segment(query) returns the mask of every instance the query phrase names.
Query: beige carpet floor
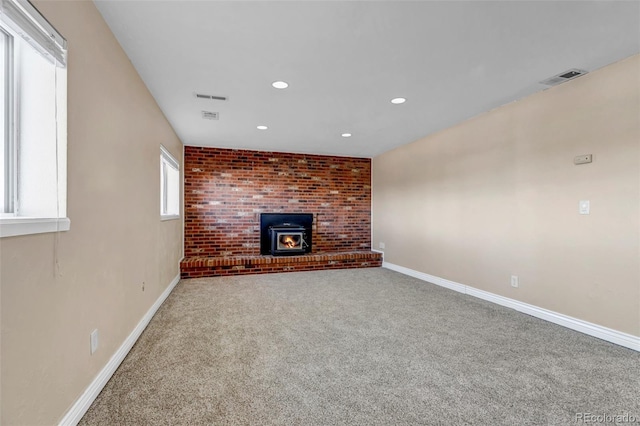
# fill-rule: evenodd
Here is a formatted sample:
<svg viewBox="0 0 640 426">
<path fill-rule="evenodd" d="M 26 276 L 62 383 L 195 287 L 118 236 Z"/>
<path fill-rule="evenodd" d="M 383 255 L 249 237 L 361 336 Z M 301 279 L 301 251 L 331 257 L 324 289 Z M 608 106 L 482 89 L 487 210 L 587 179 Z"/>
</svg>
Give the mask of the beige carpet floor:
<svg viewBox="0 0 640 426">
<path fill-rule="evenodd" d="M 461 425 L 576 424 L 576 414 L 635 416 L 640 420 L 640 354 L 526 315 L 380 268 L 376 268 L 182 280 L 176 287 L 80 423 L 84 425 Z"/>
</svg>

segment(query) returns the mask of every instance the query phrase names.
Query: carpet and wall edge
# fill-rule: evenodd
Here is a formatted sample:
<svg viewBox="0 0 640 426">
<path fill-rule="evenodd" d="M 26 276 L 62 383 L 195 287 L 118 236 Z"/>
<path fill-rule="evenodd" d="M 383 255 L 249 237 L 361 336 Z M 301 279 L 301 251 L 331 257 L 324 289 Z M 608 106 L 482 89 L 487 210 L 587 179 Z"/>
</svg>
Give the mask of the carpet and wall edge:
<svg viewBox="0 0 640 426">
<path fill-rule="evenodd" d="M 418 279 L 465 294 L 485 300 L 565 327 L 636 351 L 640 352 L 640 337 L 632 335 L 585 321 L 529 304 L 452 281 L 391 263 L 383 261 L 383 267 Z"/>
<path fill-rule="evenodd" d="M 147 326 L 157 311 L 176 286 L 180 280 L 180 273 L 178 273 L 165 290 L 142 318 L 137 325 L 110 359 L 109 361 L 66 413 L 58 425 L 63 426 L 76 426 L 120 365 Z"/>
</svg>

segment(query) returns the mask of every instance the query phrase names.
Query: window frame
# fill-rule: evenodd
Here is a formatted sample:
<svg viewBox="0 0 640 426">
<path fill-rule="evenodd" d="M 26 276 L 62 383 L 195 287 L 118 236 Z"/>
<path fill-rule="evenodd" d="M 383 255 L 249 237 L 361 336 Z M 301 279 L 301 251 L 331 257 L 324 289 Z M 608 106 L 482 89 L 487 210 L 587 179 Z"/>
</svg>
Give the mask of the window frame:
<svg viewBox="0 0 640 426">
<path fill-rule="evenodd" d="M 180 164 L 164 146 L 160 145 L 160 217 L 162 221 L 181 219 L 181 208 L 180 197 L 181 193 L 180 182 Z M 169 205 L 167 205 L 168 201 L 168 175 L 166 172 L 166 167 L 171 167 L 177 172 L 178 176 L 177 201 L 177 214 L 173 213 L 167 213 Z"/>
<path fill-rule="evenodd" d="M 0 213 L 0 217 L 14 217 L 15 211 L 16 177 L 16 149 L 14 117 L 14 112 L 17 106 L 15 102 L 14 92 L 15 88 L 14 57 L 14 35 L 0 27 L 0 33 L 3 35 L 4 69 L 5 80 L 0 83 L 4 85 L 4 115 L 3 119 L 5 124 L 4 132 L 3 153 L 4 170 L 3 183 L 3 195 L 4 199 L 3 204 L 4 208 Z"/>
<path fill-rule="evenodd" d="M 2 9 L 0 31 L 8 37 L 2 41 L 5 45 L 5 79 L 1 82 L 5 87 L 4 136 L 3 145 L 0 149 L 4 150 L 4 165 L 2 163 L 4 208 L 0 212 L 0 238 L 43 233 L 66 231 L 70 230 L 70 221 L 66 214 L 67 195 L 66 190 L 67 166 L 66 161 L 67 143 L 66 130 L 67 108 L 66 41 L 37 10 L 28 0 L 0 0 Z M 52 62 L 56 72 L 55 87 L 56 116 L 55 157 L 48 160 L 56 163 L 56 213 L 30 216 L 21 214 L 20 207 L 21 195 L 18 186 L 20 179 L 20 168 L 18 164 L 20 152 L 19 123 L 21 76 L 16 69 L 19 50 L 16 46 L 17 38 L 21 38 L 20 43 L 25 43 Z M 46 45 L 38 45 L 42 41 Z"/>
</svg>

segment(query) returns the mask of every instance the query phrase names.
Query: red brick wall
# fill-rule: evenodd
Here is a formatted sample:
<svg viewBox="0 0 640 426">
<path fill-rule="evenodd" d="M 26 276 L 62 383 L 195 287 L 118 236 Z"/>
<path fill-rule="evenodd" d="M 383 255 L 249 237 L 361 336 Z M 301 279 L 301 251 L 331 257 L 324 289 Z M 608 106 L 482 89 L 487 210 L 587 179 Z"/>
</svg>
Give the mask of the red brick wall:
<svg viewBox="0 0 640 426">
<path fill-rule="evenodd" d="M 370 159 L 193 147 L 187 146 L 184 153 L 185 241 L 185 257 L 200 256 L 220 256 L 259 255 L 259 213 L 314 213 L 313 242 L 312 253 L 370 249 L 371 217 L 371 163 Z"/>
</svg>

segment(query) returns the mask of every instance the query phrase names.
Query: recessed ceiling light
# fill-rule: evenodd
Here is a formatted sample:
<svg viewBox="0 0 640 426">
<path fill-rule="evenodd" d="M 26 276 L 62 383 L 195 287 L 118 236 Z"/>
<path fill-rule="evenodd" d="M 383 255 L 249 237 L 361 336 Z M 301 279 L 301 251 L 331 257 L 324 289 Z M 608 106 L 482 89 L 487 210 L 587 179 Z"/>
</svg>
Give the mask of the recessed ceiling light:
<svg viewBox="0 0 640 426">
<path fill-rule="evenodd" d="M 279 89 L 284 89 L 288 87 L 290 85 L 286 82 L 282 81 L 276 81 L 272 83 L 272 85 L 273 87 Z"/>
<path fill-rule="evenodd" d="M 267 130 L 268 128 L 268 127 L 263 125 L 259 125 L 258 124 L 257 129 L 262 130 Z"/>
<path fill-rule="evenodd" d="M 395 98 L 391 100 L 391 103 L 396 104 L 401 104 L 406 102 L 406 99 L 401 97 L 397 98 Z"/>
<path fill-rule="evenodd" d="M 350 133 L 343 133 L 341 136 L 345 138 L 351 137 L 353 135 Z"/>
</svg>

